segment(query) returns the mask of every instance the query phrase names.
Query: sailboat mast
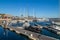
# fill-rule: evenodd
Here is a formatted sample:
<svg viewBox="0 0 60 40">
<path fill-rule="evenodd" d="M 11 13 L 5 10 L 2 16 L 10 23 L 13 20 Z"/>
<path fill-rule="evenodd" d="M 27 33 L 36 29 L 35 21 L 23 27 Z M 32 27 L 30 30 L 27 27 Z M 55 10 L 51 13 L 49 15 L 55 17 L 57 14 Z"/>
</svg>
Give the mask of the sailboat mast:
<svg viewBox="0 0 60 40">
<path fill-rule="evenodd" d="M 27 9 L 27 17 L 29 17 L 29 9 Z"/>
<path fill-rule="evenodd" d="M 28 17 L 28 12 L 26 7 L 25 12 L 25 16 Z"/>
<path fill-rule="evenodd" d="M 33 10 L 33 19 L 34 17 L 34 8 Z"/>
</svg>

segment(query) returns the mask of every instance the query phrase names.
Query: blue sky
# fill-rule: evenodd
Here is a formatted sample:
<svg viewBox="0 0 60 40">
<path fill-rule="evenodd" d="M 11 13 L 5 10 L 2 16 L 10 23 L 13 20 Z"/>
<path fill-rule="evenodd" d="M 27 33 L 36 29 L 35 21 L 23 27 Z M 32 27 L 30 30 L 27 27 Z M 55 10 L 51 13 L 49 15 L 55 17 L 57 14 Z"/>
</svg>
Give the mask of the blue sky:
<svg viewBox="0 0 60 40">
<path fill-rule="evenodd" d="M 33 16 L 33 9 L 36 16 L 37 17 L 50 17 L 51 19 L 51 17 L 55 18 L 58 17 L 59 13 L 59 0 L 0 0 L 0 13 L 4 13 L 11 14 L 16 16 L 20 16 L 22 13 L 25 17 L 28 12 L 30 16 Z"/>
</svg>

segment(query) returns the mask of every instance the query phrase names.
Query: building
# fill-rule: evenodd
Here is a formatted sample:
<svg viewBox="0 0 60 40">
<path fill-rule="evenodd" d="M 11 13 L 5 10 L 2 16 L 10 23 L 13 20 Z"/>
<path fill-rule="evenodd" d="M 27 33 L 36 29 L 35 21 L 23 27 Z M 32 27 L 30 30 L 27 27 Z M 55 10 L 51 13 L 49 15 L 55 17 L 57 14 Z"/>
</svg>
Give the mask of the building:
<svg viewBox="0 0 60 40">
<path fill-rule="evenodd" d="M 0 14 L 0 20 L 1 18 L 4 19 L 8 19 L 6 18 L 11 19 L 12 17 L 12 15 L 8 14 Z"/>
</svg>

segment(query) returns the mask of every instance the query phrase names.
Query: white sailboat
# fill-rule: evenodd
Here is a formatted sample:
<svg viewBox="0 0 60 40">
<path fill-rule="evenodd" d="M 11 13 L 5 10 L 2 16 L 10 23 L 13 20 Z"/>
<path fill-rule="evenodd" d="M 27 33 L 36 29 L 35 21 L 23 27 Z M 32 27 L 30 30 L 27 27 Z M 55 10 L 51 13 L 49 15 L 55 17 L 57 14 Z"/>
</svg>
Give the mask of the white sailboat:
<svg viewBox="0 0 60 40">
<path fill-rule="evenodd" d="M 35 21 L 37 21 L 36 14 L 34 8 L 33 9 L 33 21 L 37 22 Z"/>
</svg>

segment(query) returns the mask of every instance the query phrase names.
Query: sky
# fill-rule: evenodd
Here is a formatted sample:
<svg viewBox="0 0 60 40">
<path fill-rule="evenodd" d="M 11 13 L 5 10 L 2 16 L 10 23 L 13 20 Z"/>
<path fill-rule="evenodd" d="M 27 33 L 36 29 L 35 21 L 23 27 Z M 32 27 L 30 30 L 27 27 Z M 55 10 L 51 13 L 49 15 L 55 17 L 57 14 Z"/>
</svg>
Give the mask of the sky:
<svg viewBox="0 0 60 40">
<path fill-rule="evenodd" d="M 29 15 L 30 16 L 42 17 L 46 17 L 49 18 L 47 17 L 51 18 L 55 18 L 59 17 L 59 0 L 0 0 L 0 13 L 10 14 L 16 16 L 21 16 L 23 14 L 25 16 Z"/>
</svg>

